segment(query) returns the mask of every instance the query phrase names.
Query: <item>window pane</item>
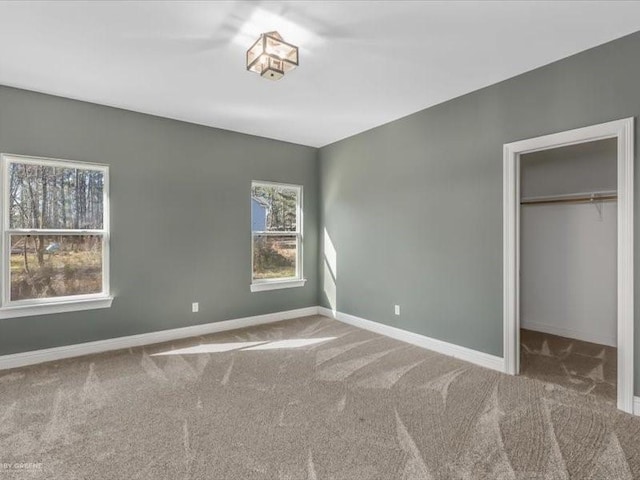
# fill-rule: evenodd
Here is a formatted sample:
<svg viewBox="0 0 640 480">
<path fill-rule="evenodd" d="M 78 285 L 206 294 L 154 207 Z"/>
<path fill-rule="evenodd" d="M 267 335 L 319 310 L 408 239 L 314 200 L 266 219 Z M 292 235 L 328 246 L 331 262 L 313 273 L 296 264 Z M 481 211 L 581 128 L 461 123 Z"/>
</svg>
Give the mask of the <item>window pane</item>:
<svg viewBox="0 0 640 480">
<path fill-rule="evenodd" d="M 297 261 L 297 235 L 269 236 L 255 235 L 253 239 L 254 246 L 253 255 L 253 279 L 260 279 L 289 278 L 296 277 L 297 273 L 296 265 Z"/>
<path fill-rule="evenodd" d="M 12 301 L 97 293 L 102 292 L 102 239 L 101 235 L 64 236 L 34 235 L 10 235 L 11 247 L 10 257 L 11 267 L 11 293 L 10 297 Z"/>
<path fill-rule="evenodd" d="M 17 163 L 9 163 L 9 218 L 10 228 L 83 229 L 102 229 L 104 208 L 103 203 L 104 172 L 93 170 L 65 168 Z"/>
<path fill-rule="evenodd" d="M 296 188 L 274 185 L 258 185 L 254 184 L 252 187 L 252 219 L 253 231 L 297 231 L 297 217 L 298 191 Z M 264 228 L 255 228 L 264 225 Z"/>
</svg>

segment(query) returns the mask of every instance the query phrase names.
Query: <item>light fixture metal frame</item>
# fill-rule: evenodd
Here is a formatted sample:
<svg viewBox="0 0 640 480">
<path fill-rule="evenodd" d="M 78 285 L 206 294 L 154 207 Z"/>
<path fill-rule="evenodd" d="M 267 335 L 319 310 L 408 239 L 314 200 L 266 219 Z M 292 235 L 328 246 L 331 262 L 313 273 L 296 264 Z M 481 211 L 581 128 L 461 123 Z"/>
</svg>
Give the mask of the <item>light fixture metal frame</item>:
<svg viewBox="0 0 640 480">
<path fill-rule="evenodd" d="M 246 53 L 246 69 L 260 74 L 261 77 L 273 80 L 278 80 L 284 76 L 286 72 L 284 69 L 278 69 L 273 66 L 271 60 L 288 64 L 292 69 L 299 66 L 299 47 L 283 40 L 281 35 L 276 31 L 261 33 L 260 37 L 250 46 Z M 275 54 L 267 53 L 267 39 L 273 40 L 289 47 L 296 52 L 296 61 L 281 57 Z M 252 69 L 264 56 L 268 57 L 270 61 L 267 68 L 259 72 Z M 250 62 L 249 58 L 250 52 L 260 43 L 262 43 L 261 54 L 257 56 Z M 266 75 L 270 71 L 275 72 L 280 76 L 273 78 Z"/>
</svg>

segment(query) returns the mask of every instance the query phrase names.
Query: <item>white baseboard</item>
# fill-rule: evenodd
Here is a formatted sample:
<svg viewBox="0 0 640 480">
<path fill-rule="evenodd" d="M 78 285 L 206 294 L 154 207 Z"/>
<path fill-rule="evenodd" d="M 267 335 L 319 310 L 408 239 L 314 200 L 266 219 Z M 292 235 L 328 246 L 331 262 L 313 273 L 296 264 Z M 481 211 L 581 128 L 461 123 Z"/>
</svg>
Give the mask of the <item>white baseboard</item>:
<svg viewBox="0 0 640 480">
<path fill-rule="evenodd" d="M 634 396 L 633 401 L 633 411 L 634 415 L 639 416 L 640 416 L 640 397 L 636 396 Z"/>
<path fill-rule="evenodd" d="M 316 306 L 255 316 L 172 329 L 84 343 L 0 356 L 0 370 L 20 367 L 86 355 L 171 341 L 191 337 L 248 327 L 317 314 L 319 309 Z"/>
<path fill-rule="evenodd" d="M 383 324 L 340 312 L 335 312 L 330 309 L 323 307 L 318 307 L 318 313 L 345 323 L 424 348 L 430 350 L 457 358 L 487 368 L 501 372 L 504 372 L 504 363 L 503 358 L 446 342 Z"/>
<path fill-rule="evenodd" d="M 617 341 L 615 337 L 602 336 L 588 332 L 543 323 L 527 321 L 523 320 L 520 327 L 525 329 L 579 340 L 608 346 L 617 347 Z"/>
</svg>

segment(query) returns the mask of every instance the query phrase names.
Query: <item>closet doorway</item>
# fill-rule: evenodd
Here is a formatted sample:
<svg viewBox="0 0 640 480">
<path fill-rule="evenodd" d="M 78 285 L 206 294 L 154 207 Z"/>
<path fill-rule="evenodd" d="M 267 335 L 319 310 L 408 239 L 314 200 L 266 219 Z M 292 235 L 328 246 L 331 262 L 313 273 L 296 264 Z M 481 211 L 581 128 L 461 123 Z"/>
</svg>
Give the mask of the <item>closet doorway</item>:
<svg viewBox="0 0 640 480">
<path fill-rule="evenodd" d="M 633 118 L 507 144 L 504 149 L 504 333 L 505 370 L 512 374 L 521 374 L 613 402 L 622 410 L 632 413 L 633 409 Z"/>
<path fill-rule="evenodd" d="M 590 395 L 615 404 L 617 396 L 616 267 L 617 143 L 615 138 L 611 138 L 534 152 L 521 155 L 520 172 L 521 197 L 520 222 L 520 374 L 532 378 Z"/>
</svg>

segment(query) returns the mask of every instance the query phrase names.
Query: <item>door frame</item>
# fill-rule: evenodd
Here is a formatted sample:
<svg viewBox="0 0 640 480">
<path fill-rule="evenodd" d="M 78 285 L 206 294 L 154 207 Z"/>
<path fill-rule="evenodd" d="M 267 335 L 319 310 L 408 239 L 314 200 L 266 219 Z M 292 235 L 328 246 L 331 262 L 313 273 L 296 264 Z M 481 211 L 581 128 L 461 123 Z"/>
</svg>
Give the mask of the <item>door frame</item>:
<svg viewBox="0 0 640 480">
<path fill-rule="evenodd" d="M 617 407 L 624 412 L 633 413 L 634 387 L 634 272 L 633 254 L 634 186 L 633 170 L 634 164 L 634 117 L 619 120 L 505 144 L 503 152 L 503 275 L 504 303 L 503 307 L 504 325 L 504 362 L 505 372 L 512 375 L 518 374 L 520 369 L 520 285 L 519 277 L 520 260 L 520 158 L 523 154 L 610 138 L 617 139 L 617 323 Z"/>
</svg>

